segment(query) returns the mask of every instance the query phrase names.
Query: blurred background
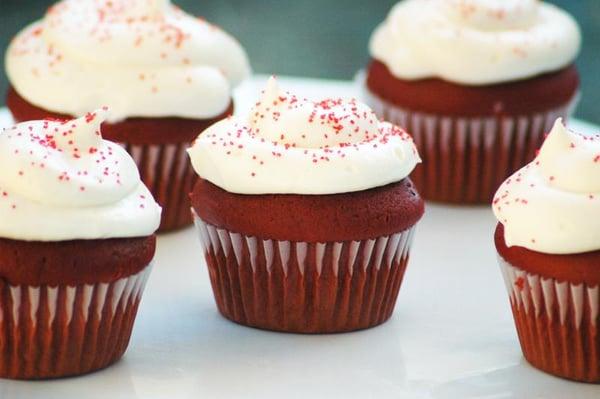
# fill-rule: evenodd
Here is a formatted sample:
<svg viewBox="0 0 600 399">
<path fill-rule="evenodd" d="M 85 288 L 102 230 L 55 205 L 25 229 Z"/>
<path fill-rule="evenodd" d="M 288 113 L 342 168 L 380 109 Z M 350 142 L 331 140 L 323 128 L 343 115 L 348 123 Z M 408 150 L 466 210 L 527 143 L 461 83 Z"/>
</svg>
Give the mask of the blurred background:
<svg viewBox="0 0 600 399">
<path fill-rule="evenodd" d="M 374 27 L 383 20 L 396 0 L 299 0 L 173 0 L 175 4 L 222 27 L 240 40 L 248 52 L 255 72 L 337 79 L 352 79 L 357 70 L 368 62 L 368 39 Z M 600 0 L 549 0 L 573 14 L 581 25 L 584 33 L 584 45 L 578 63 L 582 78 L 583 98 L 577 113 L 577 117 L 600 124 L 600 77 Z M 5 49 L 13 36 L 25 25 L 41 17 L 47 7 L 55 2 L 51 0 L 0 0 L 0 48 Z M 4 93 L 7 87 L 6 76 L 0 74 L 0 93 Z M 0 94 L 0 105 L 5 101 Z"/>
</svg>

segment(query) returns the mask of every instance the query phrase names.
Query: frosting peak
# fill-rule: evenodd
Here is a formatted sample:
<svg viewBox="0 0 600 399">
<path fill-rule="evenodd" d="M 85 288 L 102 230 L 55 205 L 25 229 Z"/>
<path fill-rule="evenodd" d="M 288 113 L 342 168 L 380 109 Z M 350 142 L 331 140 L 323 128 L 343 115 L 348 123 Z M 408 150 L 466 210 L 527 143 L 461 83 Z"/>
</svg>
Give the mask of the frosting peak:
<svg viewBox="0 0 600 399">
<path fill-rule="evenodd" d="M 378 133 L 377 118 L 369 107 L 353 99 L 348 101 L 341 99 L 326 99 L 316 102 L 299 99 L 293 95 L 281 91 L 275 78 L 271 78 L 261 98 L 252 111 L 249 126 L 252 131 L 264 138 L 280 144 L 305 148 L 324 148 L 328 146 L 349 145 L 374 138 Z M 264 117 L 269 114 L 273 117 Z"/>
<path fill-rule="evenodd" d="M 51 241 L 141 236 L 151 235 L 156 229 L 160 221 L 160 208 L 140 180 L 136 165 L 124 149 L 118 145 L 101 139 L 100 125 L 106 120 L 108 112 L 105 108 L 71 121 L 35 121 L 19 124 L 4 130 L 0 135 L 0 226 L 0 237 L 36 241 Z"/>
<path fill-rule="evenodd" d="M 558 120 L 550 134 L 546 139 L 537 158 L 538 165 L 542 173 L 552 187 L 568 192 L 581 194 L 600 193 L 600 139 L 596 136 L 584 136 L 568 130 L 564 125 L 562 120 Z"/>
<path fill-rule="evenodd" d="M 497 218 L 504 226 L 507 246 L 519 246 L 543 253 L 556 254 L 572 254 L 600 250 L 600 135 L 588 136 L 569 131 L 564 125 L 562 120 L 558 120 L 549 134 L 535 160 L 505 181 L 496 194 L 493 204 L 493 208 Z"/>
<path fill-rule="evenodd" d="M 275 79 L 271 78 L 262 96 L 251 111 L 247 120 L 227 119 L 214 125 L 202 133 L 189 151 L 193 166 L 199 176 L 230 192 L 244 194 L 332 194 L 365 190 L 399 181 L 408 176 L 420 159 L 411 137 L 401 129 L 388 123 L 379 121 L 371 109 L 353 99 L 324 99 L 320 101 L 310 101 L 280 90 Z"/>
<path fill-rule="evenodd" d="M 33 104 L 54 112 L 78 116 L 106 104 L 111 107 L 110 121 L 114 122 L 131 117 L 168 117 L 173 116 L 201 119 L 213 117 L 225 111 L 231 102 L 231 89 L 247 76 L 250 70 L 246 54 L 237 41 L 216 26 L 189 15 L 165 0 L 63 0 L 50 8 L 43 19 L 24 29 L 13 41 L 6 56 L 6 68 L 11 83 L 20 95 Z"/>
<path fill-rule="evenodd" d="M 538 0 L 404 0 L 394 7 L 387 18 L 374 32 L 370 44 L 371 56 L 385 64 L 395 76 L 401 79 L 414 80 L 434 77 L 461 84 L 474 85 L 486 85 L 524 79 L 563 68 L 573 62 L 580 48 L 581 34 L 576 22 L 570 15 L 556 7 Z"/>
</svg>

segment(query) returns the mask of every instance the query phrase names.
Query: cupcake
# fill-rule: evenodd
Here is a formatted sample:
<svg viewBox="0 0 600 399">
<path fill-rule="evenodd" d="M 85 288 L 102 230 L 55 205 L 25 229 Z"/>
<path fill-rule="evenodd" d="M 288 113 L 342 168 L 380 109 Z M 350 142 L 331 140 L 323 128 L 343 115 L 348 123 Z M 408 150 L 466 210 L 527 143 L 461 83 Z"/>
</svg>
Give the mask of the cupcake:
<svg viewBox="0 0 600 399">
<path fill-rule="evenodd" d="M 193 166 L 199 178 L 190 197 L 218 309 L 226 318 L 243 325 L 271 330 L 304 333 L 334 333 L 369 328 L 384 322 L 391 316 L 407 264 L 415 226 L 424 213 L 424 204 L 408 176 L 420 159 L 410 136 L 401 129 L 389 123 L 379 121 L 369 108 L 355 100 L 329 99 L 313 102 L 280 90 L 275 80 L 271 79 L 261 97 L 245 120 L 230 118 L 214 125 L 201 134 L 189 151 Z"/>
<path fill-rule="evenodd" d="M 247 57 L 240 45 L 230 36 L 215 26 L 185 13 L 165 0 L 64 0 L 50 8 L 43 19 L 27 27 L 12 41 L 6 56 L 6 69 L 11 85 L 7 98 L 7 104 L 16 121 L 84 116 L 87 111 L 109 105 L 111 113 L 103 127 L 105 137 L 124 146 L 137 163 L 143 181 L 164 209 L 160 228 L 163 232 L 191 224 L 188 195 L 196 178 L 184 152 L 199 132 L 233 112 L 231 91 L 249 72 Z"/>
<path fill-rule="evenodd" d="M 600 383 L 600 239 L 600 203 L 600 135 L 586 136 L 569 131 L 559 120 L 554 126 L 535 160 L 504 182 L 495 196 L 493 208 L 499 222 L 494 236 L 500 263 L 508 289 L 516 326 L 524 356 L 535 367 L 553 375 L 583 382 Z"/>
<path fill-rule="evenodd" d="M 73 121 L 30 121 L 5 129 L 0 135 L 0 378 L 43 379 L 79 375 L 103 368 L 118 360 L 126 350 L 136 314 L 155 250 L 155 232 L 160 222 L 160 208 L 140 179 L 135 163 L 121 146 L 102 139 L 99 126 L 106 118 L 106 110 L 100 110 Z"/>
<path fill-rule="evenodd" d="M 489 203 L 495 191 L 505 178 L 533 159 L 547 132 L 558 117 L 566 118 L 572 114 L 578 99 L 579 79 L 574 60 L 579 50 L 581 40 L 579 28 L 573 18 L 555 6 L 536 0 L 405 0 L 394 7 L 385 21 L 375 31 L 370 41 L 371 62 L 367 70 L 365 94 L 368 103 L 380 117 L 406 127 L 411 133 L 424 162 L 411 176 L 423 196 L 428 200 L 458 204 Z"/>
</svg>

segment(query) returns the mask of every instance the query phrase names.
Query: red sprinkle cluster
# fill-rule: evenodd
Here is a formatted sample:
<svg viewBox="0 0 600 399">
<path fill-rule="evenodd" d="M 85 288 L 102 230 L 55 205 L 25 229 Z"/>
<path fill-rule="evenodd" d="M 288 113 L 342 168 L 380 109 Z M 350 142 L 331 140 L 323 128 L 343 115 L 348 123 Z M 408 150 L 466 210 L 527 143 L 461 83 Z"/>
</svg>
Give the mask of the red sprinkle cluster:
<svg viewBox="0 0 600 399">
<path fill-rule="evenodd" d="M 464 19 L 468 19 L 472 17 L 478 10 L 478 6 L 471 1 L 466 1 L 462 0 L 458 5 L 460 14 Z M 485 11 L 489 17 L 494 18 L 499 20 L 503 20 L 507 18 L 507 14 L 505 9 L 500 7 L 501 8 L 491 8 Z"/>
</svg>

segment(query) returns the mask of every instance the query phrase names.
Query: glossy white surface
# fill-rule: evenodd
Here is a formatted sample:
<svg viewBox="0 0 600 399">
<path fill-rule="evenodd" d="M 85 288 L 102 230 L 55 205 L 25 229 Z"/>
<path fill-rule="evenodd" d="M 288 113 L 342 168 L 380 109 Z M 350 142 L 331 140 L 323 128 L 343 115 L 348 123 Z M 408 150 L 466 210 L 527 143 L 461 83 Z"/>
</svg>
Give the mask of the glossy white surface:
<svg viewBox="0 0 600 399">
<path fill-rule="evenodd" d="M 303 398 L 512 399 L 597 399 L 600 395 L 600 386 L 573 383 L 546 375 L 530 367 L 522 357 L 510 313 L 508 298 L 491 241 L 495 220 L 489 207 L 461 208 L 429 204 L 426 215 L 417 230 L 412 256 L 394 315 L 388 323 L 372 330 L 342 335 L 308 336 L 271 333 L 238 326 L 221 318 L 216 310 L 196 231 L 191 229 L 160 237 L 156 261 L 145 292 L 129 350 L 123 360 L 106 370 L 84 377 L 48 382 L 16 382 L 0 380 L 0 398 L 86 399 L 123 398 L 157 399 L 218 398 Z M 332 93 L 352 96 L 355 88 L 349 83 L 282 79 L 286 85 L 307 95 Z M 260 88 L 267 77 L 262 77 L 242 88 L 239 109 L 247 109 L 245 102 L 255 97 L 244 94 Z M 577 123 L 579 129 L 595 130 L 592 125 Z"/>
</svg>

